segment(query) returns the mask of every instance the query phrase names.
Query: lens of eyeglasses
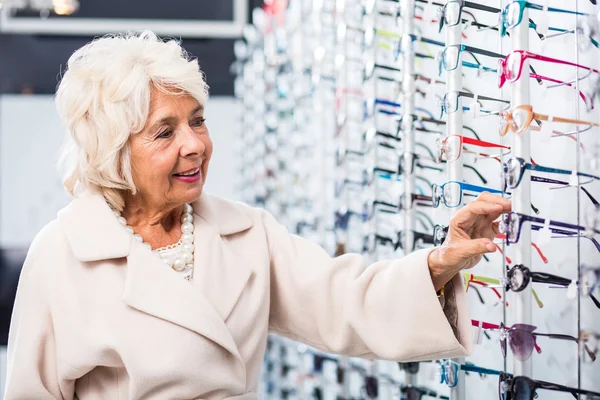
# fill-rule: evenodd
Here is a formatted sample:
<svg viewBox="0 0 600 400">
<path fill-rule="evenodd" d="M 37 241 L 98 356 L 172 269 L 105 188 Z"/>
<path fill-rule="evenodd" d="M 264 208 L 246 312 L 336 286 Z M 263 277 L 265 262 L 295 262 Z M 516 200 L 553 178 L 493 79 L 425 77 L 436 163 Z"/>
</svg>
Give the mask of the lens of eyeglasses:
<svg viewBox="0 0 600 400">
<path fill-rule="evenodd" d="M 499 399 L 502 400 L 508 400 L 508 392 L 510 389 L 508 384 L 508 380 L 509 378 L 507 374 L 503 372 L 501 372 L 499 377 L 498 386 L 498 391 Z"/>
<path fill-rule="evenodd" d="M 506 348 L 508 336 L 508 332 L 503 323 L 500 324 L 499 335 L 499 339 L 501 347 L 503 357 L 506 357 Z"/>
<path fill-rule="evenodd" d="M 503 14 L 505 27 L 510 28 L 517 26 L 520 22 L 521 11 L 519 2 L 514 1 L 506 6 Z"/>
<path fill-rule="evenodd" d="M 447 207 L 459 207 L 461 200 L 461 185 L 457 182 L 449 182 L 444 185 L 443 192 L 443 196 L 444 202 Z"/>
<path fill-rule="evenodd" d="M 443 195 L 443 191 L 441 187 L 436 184 L 432 184 L 432 199 L 433 207 L 435 208 L 439 206 L 441 200 Z"/>
<path fill-rule="evenodd" d="M 503 172 L 504 182 L 507 187 L 513 189 L 517 187 L 519 182 L 518 181 L 521 171 L 521 165 L 516 158 L 510 158 L 505 164 L 503 168 Z"/>
<path fill-rule="evenodd" d="M 512 118 L 509 122 L 511 125 L 511 129 L 516 133 L 521 133 L 527 126 L 528 118 L 529 114 L 527 110 L 517 108 L 511 112 Z"/>
<path fill-rule="evenodd" d="M 598 283 L 598 271 L 591 268 L 586 267 L 583 272 L 582 279 L 582 294 L 587 297 L 592 291 Z"/>
<path fill-rule="evenodd" d="M 511 214 L 506 214 L 505 221 L 505 226 L 507 238 L 509 243 L 516 243 L 518 234 L 519 224 L 519 219 L 518 215 L 514 213 L 509 213 Z"/>
<path fill-rule="evenodd" d="M 507 74 L 506 77 L 509 82 L 514 82 L 517 78 L 519 73 L 519 69 L 521 64 L 521 53 L 512 52 L 507 58 L 506 63 L 506 70 Z"/>
<path fill-rule="evenodd" d="M 596 354 L 598 352 L 600 344 L 597 337 L 592 333 L 590 333 L 584 336 L 584 338 L 583 343 L 592 354 Z"/>
<path fill-rule="evenodd" d="M 445 239 L 447 235 L 447 234 L 443 226 L 437 224 L 434 228 L 434 246 L 438 246 L 442 244 Z"/>
<path fill-rule="evenodd" d="M 456 135 L 451 135 L 446 138 L 445 143 L 445 153 L 447 161 L 456 161 L 460 157 L 461 151 L 461 138 Z"/>
<path fill-rule="evenodd" d="M 455 387 L 457 384 L 458 369 L 458 365 L 451 362 L 448 362 L 444 364 L 444 365 L 447 381 L 448 386 L 453 387 Z"/>
<path fill-rule="evenodd" d="M 444 95 L 444 104 L 446 113 L 449 114 L 456 112 L 458 108 L 458 103 L 459 93 L 455 91 L 451 91 L 453 92 L 449 92 Z"/>
<path fill-rule="evenodd" d="M 459 48 L 455 46 L 451 46 L 446 48 L 442 53 L 442 62 L 444 69 L 448 71 L 456 69 L 458 65 L 458 61 L 460 53 Z"/>
<path fill-rule="evenodd" d="M 435 162 L 439 163 L 444 159 L 446 158 L 446 150 L 447 152 L 446 145 L 446 140 L 441 138 L 437 138 L 436 141 L 436 145 Z"/>
<path fill-rule="evenodd" d="M 536 328 L 535 326 L 524 324 L 514 324 L 509 332 L 509 345 L 513 353 L 514 357 L 521 361 L 525 361 L 531 356 L 534 346 L 535 339 L 532 333 Z"/>
<path fill-rule="evenodd" d="M 526 285 L 526 280 L 523 268 L 516 266 L 509 271 L 509 282 L 511 290 L 517 292 L 523 290 Z"/>
<path fill-rule="evenodd" d="M 500 136 L 504 136 L 507 132 L 509 123 L 508 119 L 510 115 L 508 112 L 504 111 L 500 111 L 499 114 L 500 118 L 499 123 L 499 132 Z"/>
<path fill-rule="evenodd" d="M 514 381 L 512 391 L 514 395 L 512 400 L 532 400 L 535 396 L 532 386 L 527 378 L 522 376 L 514 378 Z"/>
<path fill-rule="evenodd" d="M 456 26 L 460 21 L 460 13 L 461 7 L 459 1 L 451 1 L 446 4 L 446 8 L 445 13 L 446 21 L 445 21 L 448 26 Z"/>
<path fill-rule="evenodd" d="M 600 220 L 600 210 L 594 205 L 588 205 L 584 213 L 585 227 L 591 230 L 598 229 Z"/>
</svg>

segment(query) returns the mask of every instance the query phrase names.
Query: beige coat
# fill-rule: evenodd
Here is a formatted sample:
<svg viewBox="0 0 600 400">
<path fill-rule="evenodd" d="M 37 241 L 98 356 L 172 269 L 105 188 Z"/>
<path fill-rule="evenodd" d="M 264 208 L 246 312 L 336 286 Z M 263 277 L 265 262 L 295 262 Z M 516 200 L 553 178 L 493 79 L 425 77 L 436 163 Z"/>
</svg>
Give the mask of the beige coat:
<svg viewBox="0 0 600 400">
<path fill-rule="evenodd" d="M 431 281 L 427 264 L 428 250 L 418 251 L 401 260 L 379 262 L 368 266 L 360 255 L 350 254 L 332 259 L 321 247 L 291 234 L 267 212 L 204 194 L 194 205 L 195 245 L 195 269 L 193 282 L 189 283 L 138 242 L 121 226 L 101 196 L 89 192 L 72 201 L 36 238 L 31 245 L 19 284 L 9 338 L 6 400 L 71 399 L 91 400 L 160 399 L 257 399 L 257 386 L 268 332 L 275 332 L 326 351 L 361 357 L 410 361 L 470 354 L 471 330 L 464 291 L 459 276 L 447 286 L 448 306 L 442 311 Z"/>
</svg>

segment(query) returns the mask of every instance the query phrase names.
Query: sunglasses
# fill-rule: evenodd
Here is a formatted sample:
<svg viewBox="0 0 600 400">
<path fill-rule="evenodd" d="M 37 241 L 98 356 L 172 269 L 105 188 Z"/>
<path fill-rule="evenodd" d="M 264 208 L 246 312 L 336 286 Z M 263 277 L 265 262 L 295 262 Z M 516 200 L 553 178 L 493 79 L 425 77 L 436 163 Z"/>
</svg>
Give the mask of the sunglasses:
<svg viewBox="0 0 600 400">
<path fill-rule="evenodd" d="M 508 133 L 509 129 L 515 133 L 521 133 L 530 126 L 533 120 L 565 123 L 586 125 L 595 126 L 600 126 L 599 124 L 580 120 L 557 117 L 536 113 L 533 110 L 531 105 L 520 105 L 509 111 L 503 111 L 499 112 L 500 120 L 499 132 L 500 136 L 504 136 Z"/>
<path fill-rule="evenodd" d="M 518 187 L 523 177 L 526 170 L 575 176 L 588 178 L 596 180 L 600 180 L 600 177 L 585 173 L 563 169 L 553 168 L 530 163 L 519 157 L 510 157 L 507 162 L 503 163 L 503 167 L 501 177 L 504 184 L 504 187 L 512 189 Z"/>
<path fill-rule="evenodd" d="M 506 373 L 502 372 L 499 378 L 499 385 L 498 392 L 500 400 L 535 400 L 538 396 L 536 391 L 540 389 L 569 393 L 573 395 L 576 399 L 580 397 L 577 395 L 600 396 L 600 393 L 574 388 L 538 380 L 534 380 L 528 377 L 522 376 L 512 376 Z"/>
<path fill-rule="evenodd" d="M 579 344 L 578 338 L 569 335 L 557 334 L 552 334 L 533 332 L 538 328 L 534 326 L 526 324 L 515 324 L 510 327 L 506 326 L 502 323 L 499 325 L 476 320 L 472 320 L 472 326 L 479 328 L 498 331 L 500 336 L 500 343 L 503 357 L 507 356 L 507 347 L 510 349 L 514 357 L 521 361 L 527 360 L 531 357 L 534 347 L 537 353 L 541 353 L 541 349 L 537 342 L 537 337 L 546 337 L 554 339 L 572 341 Z"/>
</svg>

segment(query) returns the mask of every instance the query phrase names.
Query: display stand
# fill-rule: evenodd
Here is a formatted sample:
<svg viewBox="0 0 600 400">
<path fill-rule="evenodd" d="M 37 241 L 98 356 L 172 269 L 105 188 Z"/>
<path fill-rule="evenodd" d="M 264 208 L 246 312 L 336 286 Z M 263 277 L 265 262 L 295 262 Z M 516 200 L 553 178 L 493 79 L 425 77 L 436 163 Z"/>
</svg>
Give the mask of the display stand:
<svg viewBox="0 0 600 400">
<path fill-rule="evenodd" d="M 522 292 L 512 293 L 512 300 L 511 307 L 513 311 L 513 323 L 532 324 L 532 285 L 528 285 Z M 531 211 L 531 186 L 530 171 L 526 170 L 518 187 L 512 190 L 512 211 L 529 215 Z M 530 105 L 529 90 L 529 62 L 526 58 L 520 79 L 512 83 L 511 107 L 514 108 L 520 105 Z M 526 266 L 531 266 L 531 231 L 530 224 L 523 224 L 519 242 L 514 245 L 516 249 L 514 264 L 522 264 Z M 530 160 L 530 139 L 529 128 L 519 134 L 512 134 L 512 156 Z M 511 30 L 512 50 L 520 49 L 529 50 L 529 24 L 522 23 Z M 514 358 L 513 363 L 513 374 L 532 377 L 532 359 L 521 361 Z M 529 9 L 523 8 L 523 21 L 529 21 Z"/>
<path fill-rule="evenodd" d="M 457 100 L 458 104 L 457 112 L 447 114 L 446 135 L 461 134 L 463 125 L 462 98 L 459 96 Z M 462 55 L 460 55 L 457 68 L 446 72 L 446 92 L 460 91 L 463 89 L 462 84 L 462 67 L 461 63 Z M 463 163 L 462 156 L 456 160 L 447 162 L 447 169 L 448 181 L 454 181 L 463 182 Z M 453 26 L 446 26 L 445 33 L 445 40 L 446 46 L 461 45 L 461 30 L 462 28 L 461 23 Z M 451 400 L 465 400 L 466 396 L 465 379 L 464 371 L 459 370 L 458 384 L 451 390 Z M 460 364 L 464 363 L 464 358 L 454 359 L 454 361 Z M 455 208 L 450 210 L 452 215 L 458 212 L 459 208 Z"/>
<path fill-rule="evenodd" d="M 415 131 L 413 125 L 413 116 L 415 112 L 415 84 L 414 80 L 415 64 L 412 36 L 415 32 L 415 20 L 414 16 L 415 6 L 415 0 L 404 0 L 401 4 L 401 13 L 403 21 L 403 31 L 401 43 L 403 66 L 402 64 L 403 82 L 403 110 L 402 129 L 403 135 L 402 139 L 403 145 L 403 168 L 404 174 L 402 178 L 404 189 L 403 203 L 404 237 L 403 247 L 406 253 L 410 252 L 414 243 L 415 219 L 415 208 L 413 207 L 412 194 L 416 192 L 415 175 L 413 168 L 415 164 Z M 406 371 L 406 385 L 417 385 L 417 374 L 412 374 Z"/>
</svg>

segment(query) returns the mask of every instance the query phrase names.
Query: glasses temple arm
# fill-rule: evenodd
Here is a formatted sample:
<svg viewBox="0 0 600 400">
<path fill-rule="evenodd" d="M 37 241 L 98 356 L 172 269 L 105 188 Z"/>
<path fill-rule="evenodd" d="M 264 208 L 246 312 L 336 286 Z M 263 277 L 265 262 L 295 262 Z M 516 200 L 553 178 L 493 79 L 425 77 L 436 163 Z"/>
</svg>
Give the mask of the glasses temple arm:
<svg viewBox="0 0 600 400">
<path fill-rule="evenodd" d="M 464 144 L 468 144 L 477 146 L 482 147 L 497 148 L 501 148 L 510 150 L 510 147 L 490 142 L 484 141 L 478 139 L 474 139 L 463 136 L 461 136 Z"/>
<path fill-rule="evenodd" d="M 479 178 L 482 182 L 483 184 L 487 184 L 488 182 L 486 178 L 473 166 L 468 164 L 463 164 L 464 167 L 469 169 L 473 171 Z"/>
<path fill-rule="evenodd" d="M 598 70 L 588 67 L 584 66 L 564 60 L 558 59 L 537 54 L 525 51 L 522 51 L 523 56 L 529 58 L 559 64 L 572 66 L 595 72 L 600 73 Z"/>
</svg>

